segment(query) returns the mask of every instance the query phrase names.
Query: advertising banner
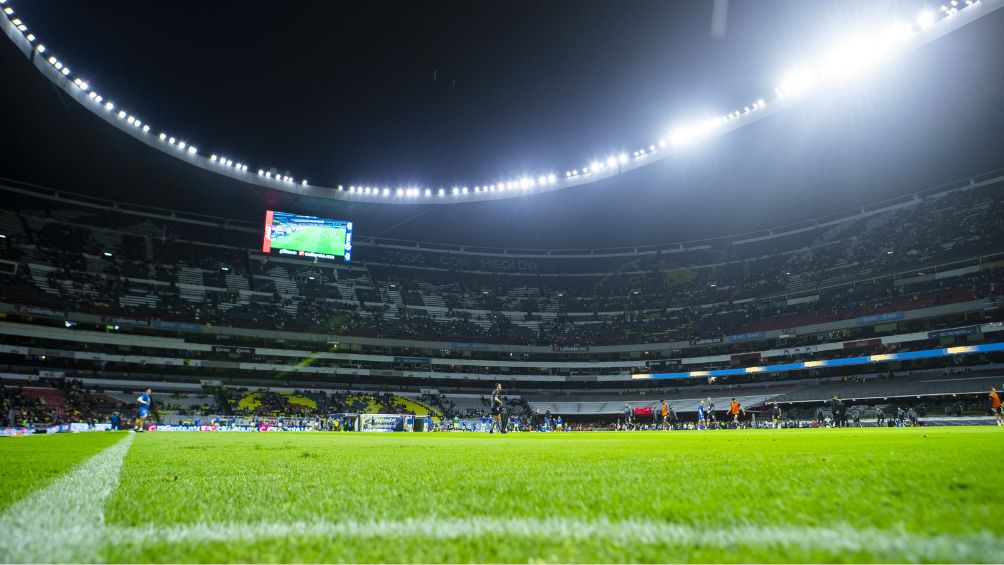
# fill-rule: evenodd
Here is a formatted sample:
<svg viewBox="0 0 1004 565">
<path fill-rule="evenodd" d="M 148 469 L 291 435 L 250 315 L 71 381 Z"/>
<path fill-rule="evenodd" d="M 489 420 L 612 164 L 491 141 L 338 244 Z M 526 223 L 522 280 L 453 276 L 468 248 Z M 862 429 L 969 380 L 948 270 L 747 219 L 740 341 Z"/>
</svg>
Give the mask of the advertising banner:
<svg viewBox="0 0 1004 565">
<path fill-rule="evenodd" d="M 764 331 L 758 331 L 756 332 L 751 332 L 745 333 L 726 336 L 726 340 L 729 342 L 738 342 L 759 339 L 764 337 Z"/>
<path fill-rule="evenodd" d="M 980 326 L 976 325 L 960 328 L 953 328 L 951 329 L 928 331 L 928 339 L 936 339 L 948 337 L 955 337 L 975 335 L 980 333 Z"/>
<path fill-rule="evenodd" d="M 369 432 L 381 432 L 404 431 L 404 426 L 405 416 L 401 415 L 383 414 L 364 414 L 359 416 L 360 420 L 360 431 Z"/>
<path fill-rule="evenodd" d="M 720 337 L 711 337 L 699 338 L 690 340 L 690 345 L 695 346 L 702 345 L 717 344 L 722 342 L 722 338 Z"/>
<path fill-rule="evenodd" d="M 555 352 L 589 352 L 589 346 L 574 345 L 553 345 L 551 349 Z"/>
<path fill-rule="evenodd" d="M 896 312 L 891 312 L 873 315 L 858 317 L 856 321 L 858 325 L 866 325 L 878 322 L 901 319 L 905 316 L 901 310 Z"/>
</svg>

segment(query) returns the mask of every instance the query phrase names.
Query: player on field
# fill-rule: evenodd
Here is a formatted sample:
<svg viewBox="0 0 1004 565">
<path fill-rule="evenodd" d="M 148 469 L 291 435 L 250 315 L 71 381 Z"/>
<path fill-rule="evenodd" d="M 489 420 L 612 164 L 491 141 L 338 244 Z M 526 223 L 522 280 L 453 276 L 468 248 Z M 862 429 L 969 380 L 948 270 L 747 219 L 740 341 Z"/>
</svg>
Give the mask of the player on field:
<svg viewBox="0 0 1004 565">
<path fill-rule="evenodd" d="M 730 403 L 729 413 L 731 417 L 733 425 L 738 429 L 739 425 L 739 421 L 740 413 L 745 414 L 745 410 L 741 406 L 739 402 L 733 397 Z"/>
<path fill-rule="evenodd" d="M 775 429 L 779 429 L 781 422 L 781 410 L 776 400 L 773 404 L 771 411 L 772 422 Z"/>
<path fill-rule="evenodd" d="M 705 407 L 704 402 L 702 399 L 697 406 L 697 429 L 707 429 L 707 425 L 705 417 Z"/>
<path fill-rule="evenodd" d="M 135 421 L 134 431 L 144 431 L 145 425 L 145 420 L 148 416 L 151 405 L 151 394 L 152 390 L 149 388 L 137 398 L 138 408 L 138 416 Z"/>
<path fill-rule="evenodd" d="M 661 400 L 661 428 L 666 430 L 668 423 L 668 406 L 665 400 Z"/>
<path fill-rule="evenodd" d="M 880 406 L 876 408 L 876 426 L 881 427 L 885 425 L 885 414 L 883 408 Z"/>
<path fill-rule="evenodd" d="M 705 414 L 706 423 L 709 424 L 714 421 L 717 425 L 717 422 L 715 410 L 715 405 L 711 397 L 708 397 L 707 400 Z"/>
<path fill-rule="evenodd" d="M 988 396 L 989 396 L 992 411 L 996 418 L 998 426 L 1004 426 L 1004 407 L 995 388 L 991 386 L 991 390 Z"/>
<path fill-rule="evenodd" d="M 633 409 L 630 402 L 625 402 L 625 405 L 623 409 L 624 419 L 624 429 L 627 430 L 631 429 L 632 420 L 633 414 Z"/>
<path fill-rule="evenodd" d="M 502 393 L 502 386 L 499 382 L 491 395 L 491 420 L 489 433 L 492 434 L 496 429 L 501 433 L 506 433 L 502 426 L 502 410 L 503 406 Z"/>
</svg>

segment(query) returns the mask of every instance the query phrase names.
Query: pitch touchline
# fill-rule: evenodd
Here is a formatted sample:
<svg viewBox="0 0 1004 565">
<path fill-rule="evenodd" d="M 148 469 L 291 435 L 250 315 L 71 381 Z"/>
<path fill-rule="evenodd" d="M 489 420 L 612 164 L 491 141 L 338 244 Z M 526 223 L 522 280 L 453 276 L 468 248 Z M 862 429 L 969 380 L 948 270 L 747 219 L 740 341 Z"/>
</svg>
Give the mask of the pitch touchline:
<svg viewBox="0 0 1004 565">
<path fill-rule="evenodd" d="M 987 533 L 958 536 L 947 535 L 925 536 L 903 532 L 868 529 L 862 530 L 845 525 L 829 528 L 790 527 L 745 525 L 731 526 L 699 526 L 642 521 L 581 520 L 560 518 L 538 520 L 478 518 L 459 519 L 415 519 L 330 522 L 326 521 L 231 524 L 206 523 L 117 529 L 109 531 L 104 543 L 142 548 L 154 543 L 187 544 L 204 542 L 251 541 L 285 538 L 401 538 L 447 540 L 493 536 L 527 539 L 547 539 L 602 540 L 639 544 L 714 548 L 751 547 L 776 547 L 863 553 L 868 555 L 888 556 L 907 561 L 991 561 L 999 557 L 999 548 L 1004 540 Z"/>
<path fill-rule="evenodd" d="M 100 560 L 101 534 L 104 527 L 104 506 L 106 500 L 119 484 L 119 477 L 125 456 L 134 438 L 132 433 L 87 460 L 47 487 L 31 493 L 15 503 L 0 515 L 0 562 L 13 563 L 52 562 L 92 562 Z"/>
</svg>

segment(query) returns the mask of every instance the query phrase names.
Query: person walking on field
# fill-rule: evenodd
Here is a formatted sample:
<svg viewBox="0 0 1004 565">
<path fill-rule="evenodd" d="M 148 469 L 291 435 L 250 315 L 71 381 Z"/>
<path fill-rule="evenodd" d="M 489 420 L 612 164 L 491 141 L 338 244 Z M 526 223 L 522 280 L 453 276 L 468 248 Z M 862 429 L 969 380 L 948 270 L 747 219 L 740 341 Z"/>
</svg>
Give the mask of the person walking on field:
<svg viewBox="0 0 1004 565">
<path fill-rule="evenodd" d="M 995 388 L 991 386 L 991 390 L 988 396 L 989 396 L 991 406 L 991 410 L 997 421 L 997 426 L 1004 426 L 1004 406 L 1002 406 L 1002 402 Z"/>
<path fill-rule="evenodd" d="M 137 398 L 138 408 L 138 416 L 135 421 L 134 431 L 142 432 L 145 428 L 145 421 L 148 416 L 152 401 L 151 398 L 151 394 L 152 390 L 149 388 Z"/>
<path fill-rule="evenodd" d="M 733 397 L 730 403 L 729 413 L 731 417 L 734 427 L 738 429 L 739 425 L 739 417 L 741 412 L 745 416 L 745 410 L 741 406 L 739 402 Z"/>
</svg>

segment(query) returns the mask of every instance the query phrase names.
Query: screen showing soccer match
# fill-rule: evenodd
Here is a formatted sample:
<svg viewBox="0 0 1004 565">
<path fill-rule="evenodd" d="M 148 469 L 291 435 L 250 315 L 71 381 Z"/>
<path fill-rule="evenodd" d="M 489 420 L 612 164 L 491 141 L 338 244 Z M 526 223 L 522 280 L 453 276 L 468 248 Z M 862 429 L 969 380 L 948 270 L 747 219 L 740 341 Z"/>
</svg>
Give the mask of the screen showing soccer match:
<svg viewBox="0 0 1004 565">
<path fill-rule="evenodd" d="M 262 251 L 266 253 L 274 252 L 278 254 L 323 259 L 343 258 L 346 262 L 351 261 L 353 222 L 294 214 L 285 212 L 268 210 L 266 213 Z"/>
</svg>

